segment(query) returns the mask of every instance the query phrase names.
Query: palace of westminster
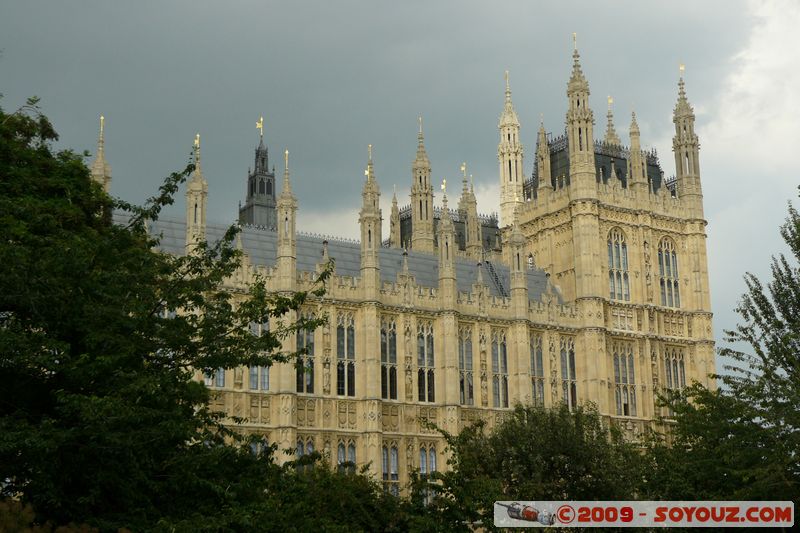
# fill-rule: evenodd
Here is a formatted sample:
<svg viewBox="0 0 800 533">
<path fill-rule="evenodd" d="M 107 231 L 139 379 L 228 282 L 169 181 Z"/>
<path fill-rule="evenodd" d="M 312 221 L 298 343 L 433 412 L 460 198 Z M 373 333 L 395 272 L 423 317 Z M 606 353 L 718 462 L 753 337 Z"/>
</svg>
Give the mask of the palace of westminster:
<svg viewBox="0 0 800 533">
<path fill-rule="evenodd" d="M 410 205 L 400 208 L 393 197 L 388 238 L 384 240 L 378 187 L 370 154 L 363 183 L 359 242 L 308 235 L 296 232 L 297 200 L 292 192 L 287 155 L 280 194 L 262 137 L 246 185 L 246 200 L 239 210 L 242 268 L 228 283 L 231 290 L 244 292 L 256 273 L 275 291 L 308 290 L 329 258 L 336 262 L 325 294 L 302 312 L 328 318 L 326 326 L 285 341 L 287 350 L 307 346 L 309 353 L 300 363 L 224 370 L 202 378 L 215 392 L 212 407 L 245 419 L 240 431 L 258 434 L 299 455 L 323 451 L 334 464 L 365 466 L 393 492 L 398 492 L 415 469 L 425 473 L 445 467 L 444 440 L 429 422 L 452 433 L 481 418 L 491 427 L 516 404 L 594 403 L 601 414 L 634 439 L 662 413 L 656 403 L 657 390 L 682 387 L 694 380 L 714 387 L 708 375 L 715 370 L 703 205 L 694 112 L 687 99 L 681 77 L 674 117 L 675 178 L 665 179 L 655 152 L 642 150 L 635 114 L 630 123 L 628 147 L 617 136 L 610 107 L 604 139 L 595 140 L 588 85 L 576 51 L 568 85 L 564 135 L 552 136 L 540 125 L 531 176 L 525 177 L 519 123 L 506 77 L 505 103 L 499 119 L 500 218 L 478 214 L 474 192 L 465 175 L 456 207 L 449 207 L 446 192 L 435 208 L 430 166 L 421 126 L 411 172 Z M 198 239 L 218 240 L 227 227 L 206 224 L 207 190 L 196 141 L 196 169 L 187 184 L 185 220 L 161 219 L 150 230 L 161 235 L 161 250 L 174 254 L 189 253 Z M 102 132 L 91 175 L 108 190 L 111 175 L 103 154 Z M 271 325 L 253 324 L 256 335 Z"/>
</svg>

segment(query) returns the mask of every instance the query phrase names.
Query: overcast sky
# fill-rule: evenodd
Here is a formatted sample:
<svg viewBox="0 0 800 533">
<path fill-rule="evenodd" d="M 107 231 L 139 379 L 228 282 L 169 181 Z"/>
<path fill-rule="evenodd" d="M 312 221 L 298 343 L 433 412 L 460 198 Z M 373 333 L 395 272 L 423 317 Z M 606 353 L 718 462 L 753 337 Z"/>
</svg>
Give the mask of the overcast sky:
<svg viewBox="0 0 800 533">
<path fill-rule="evenodd" d="M 657 148 L 666 176 L 674 174 L 671 115 L 677 95 L 678 64 L 685 63 L 687 94 L 696 112 L 708 234 L 709 261 L 716 338 L 738 321 L 732 310 L 744 289 L 743 272 L 767 275 L 770 255 L 783 249 L 778 232 L 789 199 L 796 198 L 800 111 L 800 2 L 776 1 L 455 2 L 407 1 L 400 2 L 90 1 L 73 2 L 5 0 L 0 6 L 0 105 L 8 112 L 36 94 L 61 135 L 60 146 L 95 152 L 99 114 L 106 116 L 106 155 L 113 173 L 112 194 L 137 202 L 154 193 L 163 176 L 186 165 L 195 133 L 201 133 L 204 172 L 209 184 L 210 222 L 230 223 L 235 219 L 258 138 L 255 122 L 263 114 L 270 157 L 281 174 L 283 149 L 288 149 L 301 230 L 353 237 L 358 234 L 357 215 L 368 143 L 372 143 L 386 220 L 393 184 L 402 205 L 407 203 L 418 118 L 421 114 L 435 183 L 446 177 L 458 183 L 460 162 L 466 161 L 475 179 L 481 212 L 498 211 L 497 120 L 502 108 L 505 70 L 509 69 L 514 103 L 522 124 L 526 176 L 531 174 L 539 114 L 550 132 L 563 132 L 573 32 L 577 32 L 583 68 L 590 85 L 598 138 L 605 129 L 606 96 L 613 95 L 618 133 L 626 144 L 631 109 L 636 111 L 644 146 Z M 183 216 L 183 194 L 169 213 Z"/>
</svg>

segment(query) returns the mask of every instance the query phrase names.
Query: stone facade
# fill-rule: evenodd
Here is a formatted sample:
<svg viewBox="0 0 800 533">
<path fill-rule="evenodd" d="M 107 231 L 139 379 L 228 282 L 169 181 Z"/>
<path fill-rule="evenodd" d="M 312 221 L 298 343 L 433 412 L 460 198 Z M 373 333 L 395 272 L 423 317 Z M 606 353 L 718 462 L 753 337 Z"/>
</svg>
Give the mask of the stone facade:
<svg viewBox="0 0 800 533">
<path fill-rule="evenodd" d="M 357 243 L 296 233 L 297 201 L 291 191 L 287 151 L 282 192 L 275 202 L 262 202 L 269 224 L 245 225 L 239 243 L 245 253 L 242 269 L 227 283 L 232 291 L 243 292 L 257 273 L 276 291 L 308 290 L 328 257 L 337 261 L 325 295 L 301 312 L 328 317 L 327 325 L 300 339 L 286 339 L 285 350 L 309 345 L 312 353 L 301 372 L 292 364 L 278 364 L 268 369 L 233 369 L 203 378 L 215 390 L 213 407 L 245 419 L 241 431 L 263 435 L 282 449 L 326 452 L 332 460 L 369 464 L 372 472 L 392 490 L 399 490 L 413 470 L 445 467 L 444 442 L 430 423 L 453 433 L 481 418 L 496 425 L 515 403 L 593 403 L 633 439 L 660 414 L 654 400 L 657 389 L 682 387 L 694 380 L 713 387 L 708 375 L 715 370 L 703 209 L 693 109 L 687 101 L 682 78 L 674 117 L 676 178 L 664 181 L 655 153 L 641 151 L 635 115 L 630 126 L 630 148 L 620 146 L 610 107 L 605 141 L 594 142 L 588 83 L 584 78 L 576 49 L 567 95 L 566 135 L 552 139 L 541 125 L 532 178 L 522 181 L 523 152 L 508 81 L 500 124 L 501 219 L 495 243 L 485 244 L 486 217 L 478 214 L 474 195 L 465 175 L 457 210 L 449 210 L 445 193 L 442 207 L 434 212 L 430 168 L 420 121 L 407 230 L 401 233 L 400 212 L 394 197 L 388 241 L 383 242 L 380 192 L 369 153 L 360 214 L 361 238 Z M 162 247 L 173 253 L 188 253 L 198 238 L 217 239 L 225 228 L 205 224 L 207 186 L 199 166 L 188 184 L 186 222 L 159 221 L 152 230 L 163 232 Z M 258 146 L 255 172 L 248 174 L 248 194 L 259 190 L 254 178 L 273 179 L 266 170 L 266 147 Z M 105 185 L 111 174 L 96 172 Z"/>
</svg>

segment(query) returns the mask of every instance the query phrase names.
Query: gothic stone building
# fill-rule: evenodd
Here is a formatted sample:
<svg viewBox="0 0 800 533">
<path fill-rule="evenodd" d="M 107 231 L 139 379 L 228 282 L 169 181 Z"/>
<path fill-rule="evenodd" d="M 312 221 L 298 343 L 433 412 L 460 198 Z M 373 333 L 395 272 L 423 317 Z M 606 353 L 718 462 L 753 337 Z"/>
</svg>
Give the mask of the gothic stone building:
<svg viewBox="0 0 800 533">
<path fill-rule="evenodd" d="M 263 140 L 256 149 L 254 170 L 248 173 L 245 205 L 239 209 L 243 266 L 228 286 L 242 292 L 257 272 L 275 292 L 308 289 L 327 258 L 335 258 L 335 271 L 326 294 L 302 312 L 329 318 L 326 326 L 287 341 L 286 349 L 306 345 L 310 351 L 300 370 L 293 364 L 225 370 L 202 378 L 216 393 L 214 407 L 247 420 L 241 428 L 301 454 L 322 450 L 335 463 L 367 464 L 389 490 L 398 491 L 414 469 L 425 472 L 444 467 L 443 440 L 425 421 L 453 432 L 480 418 L 492 426 L 515 404 L 574 405 L 589 401 L 633 438 L 660 414 L 654 398 L 659 388 L 680 388 L 694 380 L 713 387 L 708 375 L 715 370 L 703 210 L 695 119 L 681 80 L 674 115 L 675 178 L 665 180 L 655 153 L 642 151 L 635 116 L 631 120 L 629 148 L 617 136 L 610 108 L 604 140 L 595 141 L 593 113 L 588 104 L 589 88 L 575 50 L 564 134 L 554 138 L 540 126 L 532 176 L 524 179 L 520 126 L 506 81 L 505 105 L 499 120 L 500 218 L 478 215 L 475 195 L 465 176 L 455 210 L 443 193 L 440 207 L 435 208 L 430 165 L 420 124 L 409 206 L 400 209 L 393 197 L 388 240 L 383 241 L 379 191 L 370 154 L 362 194 L 359 241 L 305 235 L 296 231 L 297 198 L 292 194 L 287 156 L 280 195 Z M 173 254 L 188 253 L 197 239 L 217 240 L 226 227 L 206 224 L 207 184 L 201 169 L 198 142 L 195 171 L 186 188 L 186 220 L 160 220 L 152 228 L 163 235 L 162 249 Z M 102 136 L 92 175 L 108 189 L 111 172 L 103 157 Z M 256 334 L 271 324 L 252 325 Z"/>
</svg>

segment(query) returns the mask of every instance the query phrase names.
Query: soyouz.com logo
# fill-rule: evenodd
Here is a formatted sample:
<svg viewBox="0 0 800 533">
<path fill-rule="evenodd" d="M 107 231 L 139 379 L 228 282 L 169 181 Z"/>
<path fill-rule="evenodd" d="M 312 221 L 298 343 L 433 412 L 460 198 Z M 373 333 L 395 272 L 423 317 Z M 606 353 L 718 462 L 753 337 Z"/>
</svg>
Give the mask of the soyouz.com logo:
<svg viewBox="0 0 800 533">
<path fill-rule="evenodd" d="M 499 501 L 494 503 L 494 526 L 501 527 L 705 527 L 792 527 L 794 523 L 794 503 L 790 501 Z"/>
</svg>

